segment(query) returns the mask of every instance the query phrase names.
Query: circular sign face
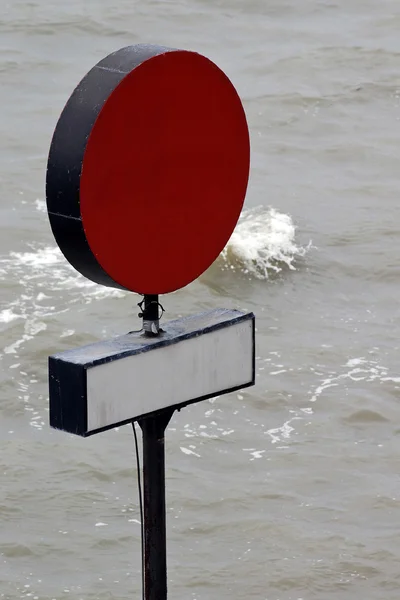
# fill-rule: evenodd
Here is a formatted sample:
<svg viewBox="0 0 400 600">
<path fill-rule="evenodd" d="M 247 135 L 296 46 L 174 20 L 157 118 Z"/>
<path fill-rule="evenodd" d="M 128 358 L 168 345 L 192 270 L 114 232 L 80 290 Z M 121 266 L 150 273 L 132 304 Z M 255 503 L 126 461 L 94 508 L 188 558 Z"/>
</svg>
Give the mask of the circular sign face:
<svg viewBox="0 0 400 600">
<path fill-rule="evenodd" d="M 58 122 L 51 145 L 48 164 L 46 190 L 48 213 L 55 238 L 65 256 L 78 271 L 96 282 L 144 294 L 161 294 L 174 291 L 190 283 L 209 267 L 223 249 L 234 229 L 242 209 L 248 181 L 250 156 L 249 137 L 245 114 L 237 92 L 227 77 L 214 63 L 197 53 L 154 46 L 139 45 L 127 47 L 107 57 L 92 69 L 73 92 Z"/>
</svg>

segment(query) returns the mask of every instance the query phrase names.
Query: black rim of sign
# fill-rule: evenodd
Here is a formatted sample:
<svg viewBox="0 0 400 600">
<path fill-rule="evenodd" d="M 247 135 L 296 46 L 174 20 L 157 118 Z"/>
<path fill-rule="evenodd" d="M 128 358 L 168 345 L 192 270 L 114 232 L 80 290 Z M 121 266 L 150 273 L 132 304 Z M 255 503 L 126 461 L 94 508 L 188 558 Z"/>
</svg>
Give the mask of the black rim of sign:
<svg viewBox="0 0 400 600">
<path fill-rule="evenodd" d="M 109 55 L 93 67 L 80 82 L 65 105 L 54 131 L 49 153 L 46 178 L 46 197 L 48 214 L 53 234 L 60 249 L 70 264 L 83 275 L 98 284 L 121 289 L 127 289 L 111 278 L 98 262 L 89 245 L 84 230 L 80 208 L 80 181 L 84 156 L 90 133 L 105 102 L 126 75 L 148 59 L 175 49 L 160 46 L 140 44 L 123 48 Z"/>
</svg>

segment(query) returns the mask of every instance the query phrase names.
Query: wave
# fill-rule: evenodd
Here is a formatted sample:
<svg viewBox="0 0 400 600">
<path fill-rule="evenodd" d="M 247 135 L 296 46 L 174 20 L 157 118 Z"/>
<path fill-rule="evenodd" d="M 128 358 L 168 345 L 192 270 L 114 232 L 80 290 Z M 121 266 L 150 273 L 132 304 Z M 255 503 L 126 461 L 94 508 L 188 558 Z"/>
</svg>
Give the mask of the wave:
<svg viewBox="0 0 400 600">
<path fill-rule="evenodd" d="M 244 210 L 235 229 L 228 243 L 221 254 L 219 260 L 222 269 L 238 270 L 257 279 L 267 279 L 273 274 L 279 273 L 286 268 L 292 270 L 296 270 L 295 261 L 304 256 L 310 247 L 310 243 L 304 247 L 296 244 L 295 239 L 296 228 L 291 217 L 272 208 L 257 207 L 253 209 Z"/>
</svg>

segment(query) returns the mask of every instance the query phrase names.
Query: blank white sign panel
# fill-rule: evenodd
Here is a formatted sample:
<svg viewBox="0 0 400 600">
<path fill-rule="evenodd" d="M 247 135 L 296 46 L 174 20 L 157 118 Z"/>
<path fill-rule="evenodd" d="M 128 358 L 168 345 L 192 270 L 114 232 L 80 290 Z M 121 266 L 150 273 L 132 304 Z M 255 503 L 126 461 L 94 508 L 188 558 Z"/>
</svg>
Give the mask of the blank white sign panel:
<svg viewBox="0 0 400 600">
<path fill-rule="evenodd" d="M 226 390 L 251 381 L 252 377 L 252 321 L 246 321 L 229 327 L 192 338 L 167 346 L 88 369 L 87 382 L 88 430 L 95 430 L 106 427 L 110 424 L 125 421 L 133 416 L 148 413 Z"/>
<path fill-rule="evenodd" d="M 149 338 L 142 333 L 136 332 L 52 356 L 49 360 L 50 408 L 50 423 L 52 427 L 80 435 L 86 436 L 126 423 L 167 408 L 179 408 L 187 404 L 246 387 L 254 384 L 255 364 L 254 348 L 255 332 L 254 314 L 231 310 L 219 309 L 165 323 L 160 336 Z"/>
</svg>

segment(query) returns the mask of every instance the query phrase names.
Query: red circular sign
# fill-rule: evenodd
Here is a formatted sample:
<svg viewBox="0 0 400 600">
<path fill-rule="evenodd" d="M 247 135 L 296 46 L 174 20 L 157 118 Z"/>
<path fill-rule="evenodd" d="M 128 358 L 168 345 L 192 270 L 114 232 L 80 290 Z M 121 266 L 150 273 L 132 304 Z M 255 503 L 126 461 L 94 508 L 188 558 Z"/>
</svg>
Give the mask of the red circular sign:
<svg viewBox="0 0 400 600">
<path fill-rule="evenodd" d="M 80 216 L 87 243 L 94 258 L 106 274 L 120 287 L 143 294 L 160 294 L 174 291 L 190 283 L 212 264 L 224 247 L 233 231 L 241 211 L 248 182 L 250 154 L 248 129 L 245 114 L 237 92 L 225 74 L 210 60 L 194 52 L 169 50 L 146 59 L 125 75 L 108 96 L 97 115 L 84 148 L 79 185 Z"/>
</svg>

